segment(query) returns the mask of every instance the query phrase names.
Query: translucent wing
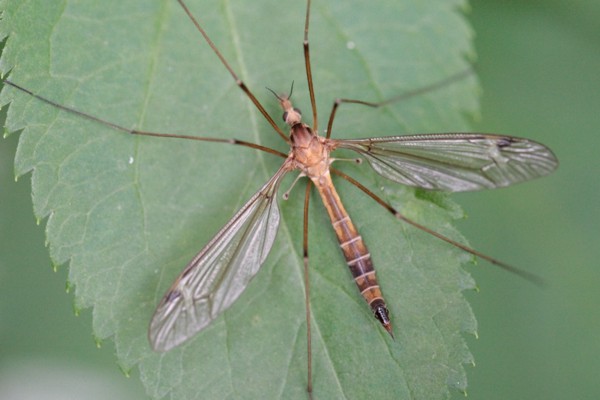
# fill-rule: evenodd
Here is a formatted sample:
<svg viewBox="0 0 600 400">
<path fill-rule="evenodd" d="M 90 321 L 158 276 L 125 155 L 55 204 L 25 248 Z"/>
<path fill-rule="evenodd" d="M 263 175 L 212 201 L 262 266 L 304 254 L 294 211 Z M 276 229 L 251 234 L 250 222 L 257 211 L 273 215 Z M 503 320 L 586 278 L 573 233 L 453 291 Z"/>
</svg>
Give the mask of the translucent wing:
<svg viewBox="0 0 600 400">
<path fill-rule="evenodd" d="M 151 346 L 156 351 L 166 351 L 182 343 L 210 324 L 218 315 L 229 307 L 240 295 L 257 272 L 268 254 L 275 238 L 279 222 L 279 211 L 275 198 L 280 179 L 288 170 L 285 163 L 280 169 L 241 209 L 193 259 L 186 267 L 166 293 L 159 304 L 150 323 L 148 335 Z"/>
<path fill-rule="evenodd" d="M 557 167 L 558 161 L 550 149 L 538 143 L 525 139 L 508 136 L 481 134 L 447 133 L 375 138 L 352 140 L 335 140 L 335 147 L 351 149 L 360 153 L 366 158 L 377 173 L 398 183 L 430 189 L 458 192 L 501 187 L 547 175 Z"/>
</svg>

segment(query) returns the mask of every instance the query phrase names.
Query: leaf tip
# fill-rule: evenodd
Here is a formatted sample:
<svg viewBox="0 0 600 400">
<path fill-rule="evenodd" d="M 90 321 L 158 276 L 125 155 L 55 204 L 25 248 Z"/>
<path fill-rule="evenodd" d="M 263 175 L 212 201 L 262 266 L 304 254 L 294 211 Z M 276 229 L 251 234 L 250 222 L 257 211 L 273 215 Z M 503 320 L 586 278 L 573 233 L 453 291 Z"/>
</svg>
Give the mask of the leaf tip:
<svg viewBox="0 0 600 400">
<path fill-rule="evenodd" d="M 126 378 L 130 378 L 131 376 L 131 368 L 126 367 L 123 365 L 119 363 L 118 365 L 120 370 Z"/>
</svg>

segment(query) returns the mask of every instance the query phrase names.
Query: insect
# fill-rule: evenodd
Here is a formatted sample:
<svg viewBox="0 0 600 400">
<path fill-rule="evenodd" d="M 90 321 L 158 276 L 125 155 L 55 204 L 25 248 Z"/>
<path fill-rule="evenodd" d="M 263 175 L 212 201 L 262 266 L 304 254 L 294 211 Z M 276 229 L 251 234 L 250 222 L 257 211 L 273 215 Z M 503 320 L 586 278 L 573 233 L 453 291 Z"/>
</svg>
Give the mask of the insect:
<svg viewBox="0 0 600 400">
<path fill-rule="evenodd" d="M 401 136 L 349 140 L 331 139 L 336 111 L 344 103 L 356 103 L 371 106 L 380 106 L 388 103 L 371 103 L 353 100 L 340 100 L 334 104 L 324 137 L 319 135 L 308 40 L 309 0 L 306 11 L 304 52 L 308 85 L 312 109 L 313 126 L 303 124 L 300 112 L 291 105 L 292 91 L 276 97 L 284 113 L 283 118 L 288 127 L 289 135 L 284 132 L 241 80 L 181 0 L 180 4 L 241 89 L 274 129 L 291 147 L 287 155 L 254 143 L 217 138 L 203 138 L 163 134 L 128 129 L 112 124 L 107 124 L 116 129 L 143 136 L 176 137 L 215 142 L 231 143 L 271 153 L 285 159 L 279 169 L 185 268 L 159 303 L 149 328 L 149 339 L 153 349 L 167 351 L 187 340 L 206 327 L 238 298 L 265 260 L 273 243 L 279 220 L 277 193 L 283 176 L 294 170 L 310 180 L 307 192 L 314 186 L 323 200 L 342 250 L 359 290 L 375 317 L 387 332 L 392 333 L 392 320 L 377 281 L 370 253 L 338 196 L 331 177 L 332 173 L 353 183 L 400 219 L 406 219 L 394 209 L 359 183 L 331 166 L 335 160 L 331 153 L 338 148 L 358 152 L 377 173 L 396 182 L 428 189 L 451 191 L 475 190 L 505 186 L 550 173 L 558 164 L 551 151 L 544 146 L 529 140 L 500 135 L 480 134 L 444 134 Z M 486 259 L 490 258 L 433 232 L 438 237 Z M 11 81 L 5 81 L 8 85 L 27 91 Z M 312 386 L 309 360 L 308 387 Z M 74 111 L 52 103 L 63 110 Z M 308 246 L 304 238 L 304 254 Z M 309 205 L 306 195 L 305 212 Z"/>
</svg>

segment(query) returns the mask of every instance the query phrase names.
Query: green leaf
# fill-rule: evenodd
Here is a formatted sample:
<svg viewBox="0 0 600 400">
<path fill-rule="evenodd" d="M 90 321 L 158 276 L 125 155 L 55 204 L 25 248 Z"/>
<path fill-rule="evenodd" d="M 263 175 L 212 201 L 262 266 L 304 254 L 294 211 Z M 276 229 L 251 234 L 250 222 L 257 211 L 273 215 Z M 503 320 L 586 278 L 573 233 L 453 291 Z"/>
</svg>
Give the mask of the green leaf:
<svg viewBox="0 0 600 400">
<path fill-rule="evenodd" d="M 15 163 L 18 176 L 31 172 L 35 216 L 47 219 L 47 235 L 51 257 L 56 264 L 69 264 L 69 284 L 74 285 L 76 308 L 94 307 L 94 336 L 115 340 L 119 365 L 126 371 L 137 365 L 149 395 L 159 398 L 306 398 L 306 334 L 302 256 L 302 188 L 294 188 L 290 201 L 281 201 L 282 221 L 273 250 L 255 279 L 232 308 L 190 342 L 164 355 L 151 352 L 145 333 L 155 305 L 185 264 L 275 171 L 282 159 L 238 146 L 130 136 L 50 106 L 6 86 L 0 104 L 10 104 L 6 130 L 22 132 Z M 40 95 L 114 123 L 145 130 L 248 140 L 286 152 L 285 145 L 242 93 L 174 0 L 82 2 L 78 1 L 4 0 L 1 34 L 9 37 L 0 65 L 3 75 L 10 71 L 10 79 Z M 319 199 L 313 193 L 309 221 L 314 393 L 317 398 L 435 399 L 449 397 L 449 386 L 464 390 L 467 382 L 462 364 L 473 362 L 461 334 L 475 331 L 475 319 L 460 292 L 474 284 L 460 266 L 470 258 L 456 249 L 394 219 L 376 203 L 344 181 L 339 181 L 339 191 L 372 253 L 395 326 L 395 342 L 378 325 L 353 284 Z M 321 130 L 336 96 L 376 101 L 428 85 L 465 69 L 472 34 L 459 12 L 464 0 L 385 2 L 314 0 L 310 28 L 311 54 Z M 192 10 L 226 58 L 277 121 L 281 112 L 265 86 L 284 93 L 295 80 L 294 99 L 308 121 L 312 120 L 305 79 L 302 43 L 305 5 L 300 1 L 189 1 Z M 475 79 L 467 79 L 377 111 L 353 105 L 341 107 L 334 126 L 333 137 L 365 137 L 420 132 L 467 130 L 463 114 L 476 112 Z M 385 181 L 367 168 L 339 162 L 339 166 L 411 217 L 452 238 L 463 240 L 450 223 L 462 213 L 449 199 L 415 195 L 415 191 Z M 281 186 L 290 187 L 292 175 Z"/>
</svg>

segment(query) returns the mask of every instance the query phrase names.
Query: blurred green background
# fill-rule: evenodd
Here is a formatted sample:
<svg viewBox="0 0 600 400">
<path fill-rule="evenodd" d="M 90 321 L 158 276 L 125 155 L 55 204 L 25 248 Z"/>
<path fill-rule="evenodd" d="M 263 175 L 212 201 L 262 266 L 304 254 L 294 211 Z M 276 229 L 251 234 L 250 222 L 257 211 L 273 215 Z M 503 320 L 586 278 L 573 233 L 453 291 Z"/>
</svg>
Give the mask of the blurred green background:
<svg viewBox="0 0 600 400">
<path fill-rule="evenodd" d="M 557 172 L 548 178 L 507 189 L 454 196 L 470 217 L 458 223 L 474 247 L 544 277 L 548 285 L 541 289 L 483 263 L 470 268 L 482 291 L 467 294 L 479 321 L 479 339 L 467 338 L 478 365 L 469 368 L 469 399 L 600 399 L 600 248 L 597 229 L 600 225 L 600 162 L 594 153 L 600 144 L 600 9 L 600 1 L 473 1 L 469 17 L 476 33 L 477 68 L 483 88 L 481 120 L 474 122 L 474 130 L 512 134 L 531 138 L 551 146 L 562 163 Z M 0 141 L 0 399 L 44 398 L 131 399 L 146 397 L 134 370 L 128 380 L 116 365 L 111 342 L 104 342 L 98 350 L 92 337 L 91 310 L 85 310 L 75 318 L 71 294 L 65 294 L 66 267 L 54 274 L 44 245 L 43 227 L 36 225 L 32 212 L 28 175 L 15 182 L 12 167 L 17 135 Z M 464 398 L 460 392 L 454 398 Z"/>
<path fill-rule="evenodd" d="M 481 291 L 468 296 L 479 322 L 479 340 L 468 340 L 478 365 L 469 372 L 469 398 L 481 399 L 600 399 L 600 242 L 598 236 L 600 220 L 600 162 L 596 154 L 600 140 L 600 1 L 493 1 L 472 0 L 473 13 L 470 18 L 477 36 L 475 42 L 479 60 L 477 67 L 484 92 L 482 98 L 482 120 L 473 126 L 476 130 L 509 133 L 534 139 L 546 144 L 554 150 L 561 164 L 555 174 L 541 180 L 502 190 L 456 195 L 456 199 L 467 211 L 469 219 L 458 224 L 473 246 L 544 277 L 547 284 L 542 290 L 483 263 L 472 269 Z"/>
</svg>

